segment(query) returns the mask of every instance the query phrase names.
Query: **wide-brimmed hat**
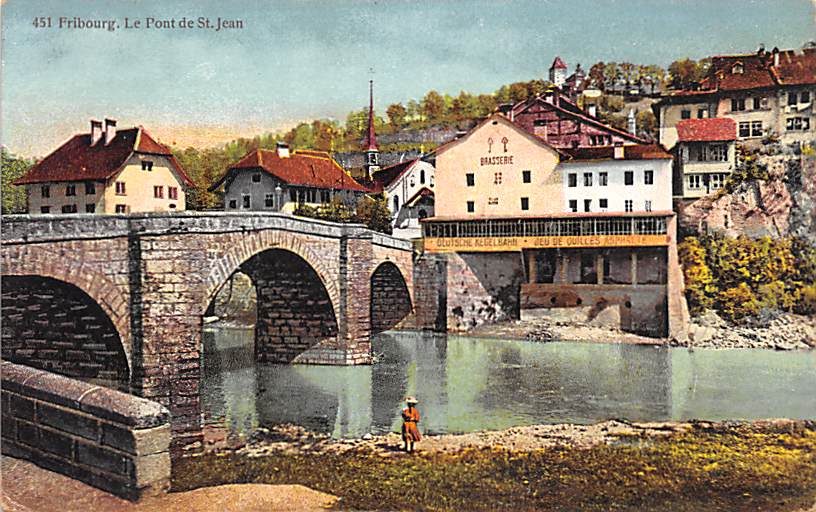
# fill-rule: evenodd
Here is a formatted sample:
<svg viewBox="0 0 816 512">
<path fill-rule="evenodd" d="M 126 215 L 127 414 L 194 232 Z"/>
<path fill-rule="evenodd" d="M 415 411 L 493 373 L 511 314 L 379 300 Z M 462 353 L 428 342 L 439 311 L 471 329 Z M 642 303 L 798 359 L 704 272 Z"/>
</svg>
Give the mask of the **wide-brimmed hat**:
<svg viewBox="0 0 816 512">
<path fill-rule="evenodd" d="M 407 396 L 409 397 L 406 397 L 405 402 L 409 404 L 417 404 L 418 402 L 418 401 L 415 397 L 411 396 Z"/>
</svg>

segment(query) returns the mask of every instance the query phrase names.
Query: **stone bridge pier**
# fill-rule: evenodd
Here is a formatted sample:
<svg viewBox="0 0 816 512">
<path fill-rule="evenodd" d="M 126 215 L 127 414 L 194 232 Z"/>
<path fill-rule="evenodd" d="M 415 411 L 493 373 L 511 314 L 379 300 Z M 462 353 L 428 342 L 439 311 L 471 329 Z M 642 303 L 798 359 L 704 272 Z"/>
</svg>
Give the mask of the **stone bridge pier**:
<svg viewBox="0 0 816 512">
<path fill-rule="evenodd" d="M 166 405 L 172 414 L 173 447 L 195 446 L 201 439 L 202 414 L 199 390 L 202 359 L 202 318 L 219 290 L 237 270 L 251 277 L 258 296 L 255 353 L 259 362 L 348 365 L 371 363 L 371 334 L 393 327 L 413 310 L 413 268 L 411 244 L 353 225 L 345 225 L 267 213 L 238 214 L 188 212 L 131 216 L 4 216 L 0 259 L 3 281 L 2 328 L 2 359 L 91 381 L 104 382 Z"/>
</svg>

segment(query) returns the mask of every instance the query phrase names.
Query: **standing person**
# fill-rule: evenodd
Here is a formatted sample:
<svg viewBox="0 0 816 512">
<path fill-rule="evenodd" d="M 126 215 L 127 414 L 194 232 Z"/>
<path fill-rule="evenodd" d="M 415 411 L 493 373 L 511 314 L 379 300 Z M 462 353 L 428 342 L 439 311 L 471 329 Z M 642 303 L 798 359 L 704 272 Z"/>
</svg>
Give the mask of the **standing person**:
<svg viewBox="0 0 816 512">
<path fill-rule="evenodd" d="M 405 444 L 404 448 L 406 452 L 413 452 L 415 442 L 421 441 L 421 436 L 417 424 L 420 420 L 420 414 L 415 406 L 419 401 L 410 395 L 406 400 L 407 407 L 402 412 L 403 423 L 402 428 L 402 437 Z"/>
</svg>

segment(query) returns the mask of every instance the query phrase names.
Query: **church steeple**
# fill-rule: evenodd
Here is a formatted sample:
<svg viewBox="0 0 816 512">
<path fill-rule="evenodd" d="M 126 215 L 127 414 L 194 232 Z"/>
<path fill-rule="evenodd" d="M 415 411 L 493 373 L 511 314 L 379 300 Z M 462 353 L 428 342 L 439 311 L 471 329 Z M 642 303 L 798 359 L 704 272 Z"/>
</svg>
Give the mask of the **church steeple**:
<svg viewBox="0 0 816 512">
<path fill-rule="evenodd" d="M 379 153 L 376 142 L 376 138 L 374 126 L 374 113 L 373 90 L 373 80 L 370 80 L 370 100 L 368 126 L 366 158 L 365 168 L 370 179 L 374 173 L 380 169 L 379 162 Z"/>
</svg>

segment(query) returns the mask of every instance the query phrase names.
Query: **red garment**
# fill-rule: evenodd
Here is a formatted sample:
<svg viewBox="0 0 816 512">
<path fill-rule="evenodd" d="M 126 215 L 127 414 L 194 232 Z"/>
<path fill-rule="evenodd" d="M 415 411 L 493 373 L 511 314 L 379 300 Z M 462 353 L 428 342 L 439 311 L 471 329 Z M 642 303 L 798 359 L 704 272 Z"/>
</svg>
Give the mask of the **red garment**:
<svg viewBox="0 0 816 512">
<path fill-rule="evenodd" d="M 421 441 L 421 435 L 417 427 L 417 424 L 420 420 L 420 412 L 415 408 L 407 408 L 402 411 L 403 422 L 402 431 L 402 437 L 404 441 L 416 442 Z"/>
</svg>

